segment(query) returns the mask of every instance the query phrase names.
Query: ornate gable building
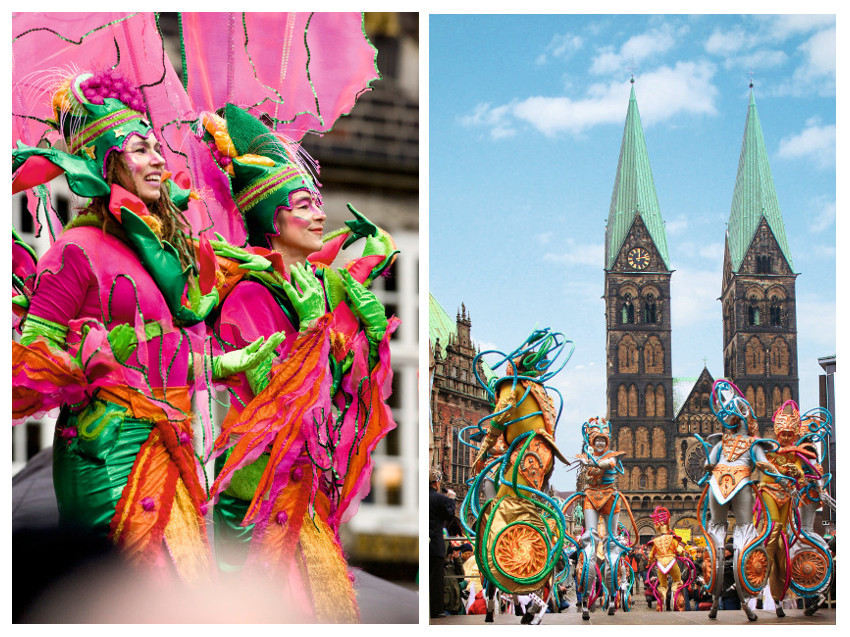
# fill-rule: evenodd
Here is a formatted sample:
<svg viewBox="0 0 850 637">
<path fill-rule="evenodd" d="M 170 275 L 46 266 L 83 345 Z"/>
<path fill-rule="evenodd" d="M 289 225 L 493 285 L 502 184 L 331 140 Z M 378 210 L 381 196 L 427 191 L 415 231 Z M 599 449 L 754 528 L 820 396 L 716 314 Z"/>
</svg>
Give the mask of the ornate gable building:
<svg viewBox="0 0 850 637">
<path fill-rule="evenodd" d="M 755 409 L 762 435 L 772 433 L 771 417 L 785 400 L 792 399 L 799 402 L 797 352 L 795 274 L 751 86 L 750 100 L 725 244 L 721 298 L 723 311 L 724 375 L 735 382 Z"/>
<path fill-rule="evenodd" d="M 471 320 L 463 303 L 453 321 L 434 297 L 429 294 L 429 336 L 431 365 L 430 374 L 431 423 L 430 466 L 439 468 L 443 475 L 443 486 L 456 492 L 459 503 L 468 490 L 467 480 L 471 478 L 471 467 L 475 452 L 458 441 L 458 432 L 465 427 L 474 424 L 492 411 L 484 390 L 476 381 L 472 363 L 479 351 L 470 338 Z"/>
</svg>

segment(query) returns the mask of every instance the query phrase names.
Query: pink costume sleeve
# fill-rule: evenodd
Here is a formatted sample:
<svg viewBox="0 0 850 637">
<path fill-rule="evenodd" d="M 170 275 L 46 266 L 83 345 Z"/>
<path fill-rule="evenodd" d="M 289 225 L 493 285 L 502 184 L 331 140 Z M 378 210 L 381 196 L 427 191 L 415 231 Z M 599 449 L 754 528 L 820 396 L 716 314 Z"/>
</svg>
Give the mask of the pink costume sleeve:
<svg viewBox="0 0 850 637">
<path fill-rule="evenodd" d="M 66 326 L 74 318 L 85 316 L 102 320 L 96 279 L 86 255 L 81 247 L 72 242 L 49 250 L 38 264 L 39 272 L 29 310 L 29 314 Z"/>
</svg>

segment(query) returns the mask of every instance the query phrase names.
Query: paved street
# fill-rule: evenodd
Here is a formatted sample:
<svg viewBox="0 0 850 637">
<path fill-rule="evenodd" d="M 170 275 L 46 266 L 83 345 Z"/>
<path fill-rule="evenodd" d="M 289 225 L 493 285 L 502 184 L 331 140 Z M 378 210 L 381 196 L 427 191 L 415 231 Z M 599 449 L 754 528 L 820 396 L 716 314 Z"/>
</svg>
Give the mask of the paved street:
<svg viewBox="0 0 850 637">
<path fill-rule="evenodd" d="M 801 610 L 786 610 L 786 618 L 779 619 L 773 611 L 757 610 L 758 620 L 750 623 L 743 611 L 719 611 L 716 620 L 708 619 L 708 611 L 674 612 L 659 613 L 644 607 L 639 607 L 630 612 L 625 613 L 617 612 L 613 617 L 598 609 L 590 615 L 590 620 L 583 621 L 580 614 L 572 607 L 563 612 L 555 614 L 547 613 L 541 625 L 606 625 L 613 626 L 654 624 L 683 626 L 696 625 L 726 626 L 757 625 L 761 626 L 778 625 L 816 625 L 821 626 L 834 625 L 836 620 L 836 609 L 820 609 L 811 617 L 806 617 Z M 435 626 L 450 625 L 478 625 L 485 626 L 484 615 L 462 615 L 431 619 L 430 623 Z M 520 625 L 520 617 L 511 615 L 496 615 L 494 625 Z"/>
</svg>

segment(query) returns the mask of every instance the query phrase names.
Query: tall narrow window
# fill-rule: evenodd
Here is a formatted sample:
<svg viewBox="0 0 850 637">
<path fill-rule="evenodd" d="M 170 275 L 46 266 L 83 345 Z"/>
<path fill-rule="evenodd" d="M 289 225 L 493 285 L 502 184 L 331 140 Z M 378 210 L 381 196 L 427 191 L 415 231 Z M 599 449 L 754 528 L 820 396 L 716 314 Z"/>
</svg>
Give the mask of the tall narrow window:
<svg viewBox="0 0 850 637">
<path fill-rule="evenodd" d="M 760 312 L 758 306 L 758 300 L 753 296 L 749 298 L 748 313 L 748 324 L 752 326 L 757 326 L 761 325 Z"/>
<path fill-rule="evenodd" d="M 644 309 L 644 323 L 653 324 L 657 322 L 657 308 L 655 299 L 653 294 L 649 293 L 645 298 Z"/>
<path fill-rule="evenodd" d="M 771 257 L 768 255 L 757 255 L 756 258 L 756 272 L 760 274 L 767 274 L 771 273 Z"/>
<path fill-rule="evenodd" d="M 772 296 L 769 314 L 770 325 L 774 327 L 781 326 L 781 307 L 780 302 L 777 296 Z"/>
<path fill-rule="evenodd" d="M 626 293 L 624 296 L 624 302 L 621 311 L 621 322 L 624 324 L 630 324 L 634 323 L 634 305 L 632 301 L 632 297 L 630 293 Z"/>
</svg>

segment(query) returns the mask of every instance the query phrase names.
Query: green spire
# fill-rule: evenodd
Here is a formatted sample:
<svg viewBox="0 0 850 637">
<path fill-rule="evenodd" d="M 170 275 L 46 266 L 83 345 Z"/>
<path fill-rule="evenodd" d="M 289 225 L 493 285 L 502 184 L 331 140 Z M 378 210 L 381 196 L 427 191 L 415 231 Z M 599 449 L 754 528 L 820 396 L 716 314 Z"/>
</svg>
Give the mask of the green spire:
<svg viewBox="0 0 850 637">
<path fill-rule="evenodd" d="M 634 90 L 634 79 L 632 85 L 615 182 L 611 200 L 606 230 L 605 263 L 606 270 L 613 265 L 638 213 L 648 230 L 666 267 L 670 268 L 665 229 L 661 215 Z"/>
<path fill-rule="evenodd" d="M 752 241 L 761 219 L 765 218 L 789 266 L 793 270 L 792 260 L 772 176 L 751 84 L 750 99 L 746 123 L 726 238 L 733 272 L 737 272 Z"/>
<path fill-rule="evenodd" d="M 457 337 L 457 329 L 456 322 L 450 318 L 448 314 L 433 295 L 429 291 L 429 340 L 432 346 L 438 337 L 440 339 L 441 347 L 444 348 L 448 345 L 450 336 Z"/>
</svg>

